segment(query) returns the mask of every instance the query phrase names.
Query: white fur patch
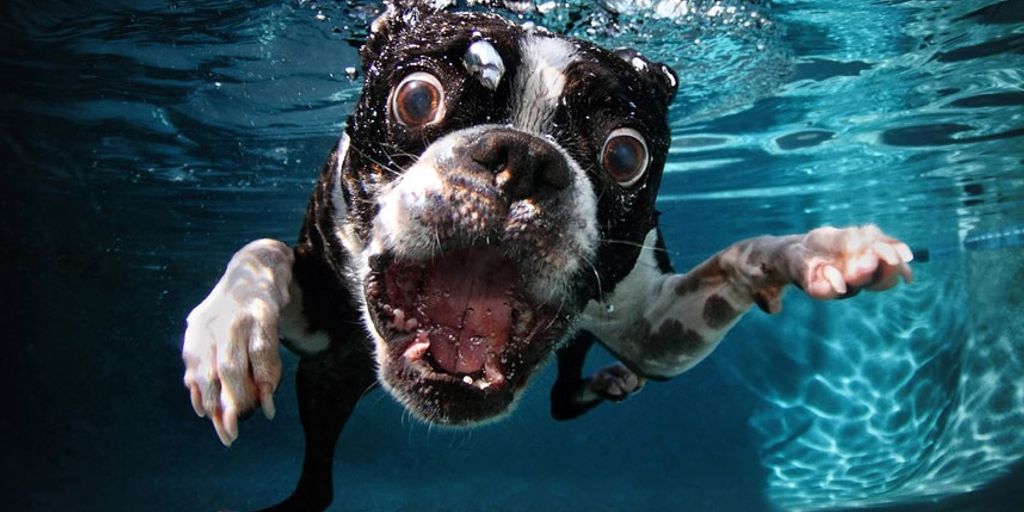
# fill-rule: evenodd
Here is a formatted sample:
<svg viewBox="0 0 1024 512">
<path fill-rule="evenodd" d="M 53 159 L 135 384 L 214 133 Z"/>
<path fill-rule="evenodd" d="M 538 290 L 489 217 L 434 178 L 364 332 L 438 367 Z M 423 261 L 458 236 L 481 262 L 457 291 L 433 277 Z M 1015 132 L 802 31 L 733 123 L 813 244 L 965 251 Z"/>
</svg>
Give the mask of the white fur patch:
<svg viewBox="0 0 1024 512">
<path fill-rule="evenodd" d="M 343 171 L 343 165 L 348 153 L 350 142 L 349 136 L 345 133 L 342 133 L 337 145 L 336 151 L 334 188 L 332 191 L 332 202 L 335 212 L 336 218 L 343 218 L 347 213 L 347 206 L 342 191 L 342 187 L 344 182 Z"/>
<path fill-rule="evenodd" d="M 654 253 L 658 238 L 656 229 L 651 229 L 645 237 L 641 251 L 633 268 L 627 276 L 616 285 L 614 293 L 604 296 L 601 302 L 591 299 L 580 318 L 580 327 L 595 334 L 614 350 L 618 338 L 616 334 L 626 331 L 636 316 L 644 314 L 643 307 L 651 297 L 655 295 L 665 275 L 658 267 Z"/>
<path fill-rule="evenodd" d="M 338 142 L 334 170 L 335 175 L 331 198 L 334 209 L 334 221 L 336 228 L 336 235 L 350 254 L 357 254 L 362 251 L 363 247 L 362 243 L 355 232 L 355 225 L 347 219 L 349 214 L 343 192 L 344 182 L 343 168 L 350 148 L 350 138 L 344 131 Z"/>
<path fill-rule="evenodd" d="M 599 237 L 597 203 L 597 198 L 590 180 L 580 166 L 558 146 L 570 163 L 573 174 L 574 186 L 578 191 L 572 195 L 574 205 L 573 210 L 576 214 L 578 223 L 574 226 L 566 226 L 565 230 L 573 241 L 572 245 L 582 252 L 580 256 L 584 264 L 591 265 L 597 250 L 597 241 Z M 571 271 L 576 272 L 581 260 L 574 260 Z M 570 283 L 566 282 L 564 286 L 568 287 Z"/>
<path fill-rule="evenodd" d="M 515 79 L 513 90 L 513 125 L 518 128 L 527 132 L 537 134 L 546 132 L 557 108 L 565 85 L 565 71 L 577 58 L 576 47 L 570 42 L 563 39 L 531 33 L 521 41 L 521 50 L 523 65 Z"/>
<path fill-rule="evenodd" d="M 431 145 L 413 166 L 409 168 L 382 191 L 378 199 L 380 210 L 374 221 L 374 254 L 386 251 L 393 251 L 399 257 L 413 259 L 426 259 L 433 255 L 436 248 L 437 233 L 415 221 L 413 212 L 423 210 L 428 196 L 438 193 L 443 186 L 443 182 L 437 171 L 437 162 L 445 157 L 441 152 L 450 152 L 452 134 Z"/>
<path fill-rule="evenodd" d="M 751 299 L 742 293 L 743 286 L 738 288 L 728 279 L 708 279 L 692 292 L 680 294 L 678 286 L 691 275 L 665 273 L 658 267 L 655 256 L 658 238 L 656 230 L 652 229 L 646 236 L 640 253 L 633 269 L 616 287 L 614 293 L 605 296 L 601 302 L 591 300 L 581 317 L 580 327 L 593 333 L 618 357 L 650 376 L 672 377 L 690 369 L 710 354 L 729 330 L 751 305 Z M 702 339 L 703 345 L 698 351 L 680 339 L 678 347 L 668 350 L 663 346 L 653 349 L 647 341 L 668 322 L 676 322 Z M 703 315 L 708 299 L 714 295 L 723 300 L 739 314 L 725 325 L 710 327 Z"/>
<path fill-rule="evenodd" d="M 601 302 L 591 299 L 580 318 L 580 327 L 594 334 L 606 346 L 620 358 L 628 362 L 648 375 L 667 376 L 675 375 L 699 362 L 690 358 L 671 360 L 652 359 L 646 352 L 646 342 L 649 332 L 634 332 L 639 321 L 655 328 L 668 318 L 665 311 L 657 311 L 662 290 L 667 275 L 658 267 L 655 255 L 658 239 L 656 229 L 651 229 L 645 237 L 641 251 L 633 268 L 625 278 L 617 284 L 613 293 L 605 296 Z"/>
<path fill-rule="evenodd" d="M 280 313 L 279 328 L 280 335 L 290 341 L 290 346 L 302 352 L 309 354 L 320 352 L 328 348 L 330 344 L 330 339 L 325 331 L 310 331 L 303 309 L 303 298 L 301 289 L 293 280 L 289 287 L 291 299 L 286 306 L 282 308 Z"/>
</svg>

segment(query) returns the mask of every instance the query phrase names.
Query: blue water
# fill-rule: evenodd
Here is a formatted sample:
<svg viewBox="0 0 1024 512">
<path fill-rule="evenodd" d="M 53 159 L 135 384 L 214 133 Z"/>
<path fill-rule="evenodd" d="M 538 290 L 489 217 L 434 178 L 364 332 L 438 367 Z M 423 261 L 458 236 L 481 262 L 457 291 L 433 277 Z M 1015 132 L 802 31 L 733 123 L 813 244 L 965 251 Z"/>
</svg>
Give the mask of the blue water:
<svg viewBox="0 0 1024 512">
<path fill-rule="evenodd" d="M 547 392 L 554 372 L 543 373 L 510 419 L 474 431 L 450 431 L 417 423 L 381 392 L 364 400 L 341 438 L 334 510 L 380 511 L 513 510 L 1011 510 L 1024 500 L 1024 247 L 1024 2 L 960 0 L 743 2 L 608 0 L 617 16 L 591 2 L 560 2 L 552 12 L 529 15 L 540 23 L 614 46 L 626 43 L 674 65 L 683 79 L 671 122 L 675 138 L 661 194 L 662 224 L 677 267 L 686 268 L 735 240 L 759 234 L 803 231 L 817 225 L 874 222 L 910 243 L 919 255 L 914 285 L 836 303 L 816 303 L 791 292 L 779 317 L 750 312 L 709 360 L 669 383 L 654 383 L 622 405 L 604 405 L 576 422 L 556 423 L 548 418 Z M 295 240 L 311 185 L 359 90 L 345 75 L 357 55 L 344 41 L 363 32 L 374 6 L 357 2 L 33 2 L 10 0 L 0 5 L 0 147 L 2 151 L 0 280 L 3 284 L 5 410 L 0 419 L 5 446 L 0 487 L 5 510 L 211 510 L 261 507 L 288 495 L 298 474 L 302 442 L 290 377 L 280 386 L 276 419 L 251 418 L 230 450 L 221 446 L 208 422 L 194 417 L 181 379 L 180 347 L 184 316 L 207 293 L 235 248 L 258 236 Z M 597 368 L 610 358 L 596 353 L 589 364 Z M 286 376 L 297 360 L 286 355 Z"/>
</svg>

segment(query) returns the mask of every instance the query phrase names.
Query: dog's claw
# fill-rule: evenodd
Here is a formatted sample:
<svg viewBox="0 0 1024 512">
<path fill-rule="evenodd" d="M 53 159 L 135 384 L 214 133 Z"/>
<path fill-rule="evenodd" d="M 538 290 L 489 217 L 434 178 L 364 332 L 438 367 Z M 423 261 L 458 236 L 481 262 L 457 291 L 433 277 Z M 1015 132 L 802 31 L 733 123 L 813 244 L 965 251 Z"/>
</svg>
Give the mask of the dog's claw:
<svg viewBox="0 0 1024 512">
<path fill-rule="evenodd" d="M 271 384 L 265 383 L 259 386 L 260 390 L 260 401 L 263 412 L 267 419 L 273 419 L 276 413 L 276 409 L 273 400 L 273 388 Z"/>
<path fill-rule="evenodd" d="M 901 260 L 905 263 L 909 263 L 914 260 L 914 256 L 912 250 L 904 243 L 897 243 L 895 248 Z"/>
<path fill-rule="evenodd" d="M 900 257 L 894 247 L 887 243 L 881 242 L 880 241 L 874 243 L 872 247 L 882 260 L 887 264 L 891 266 L 898 266 L 901 262 Z"/>
<path fill-rule="evenodd" d="M 187 387 L 189 387 L 191 403 L 195 413 L 201 418 L 205 417 L 206 413 L 202 403 L 202 396 L 197 384 L 192 384 Z"/>
<path fill-rule="evenodd" d="M 237 408 L 233 406 L 228 406 L 223 413 L 223 426 L 224 432 L 227 438 L 226 440 L 222 438 L 222 442 L 229 447 L 238 437 L 238 412 Z"/>
<path fill-rule="evenodd" d="M 847 293 L 847 287 L 842 272 L 832 265 L 826 265 L 824 268 L 824 276 L 828 281 L 831 287 L 836 293 L 841 295 Z"/>
<path fill-rule="evenodd" d="M 237 435 L 233 437 L 229 434 L 224 422 L 224 418 L 219 414 L 210 415 L 219 439 L 224 446 L 229 447 L 237 437 Z"/>
</svg>

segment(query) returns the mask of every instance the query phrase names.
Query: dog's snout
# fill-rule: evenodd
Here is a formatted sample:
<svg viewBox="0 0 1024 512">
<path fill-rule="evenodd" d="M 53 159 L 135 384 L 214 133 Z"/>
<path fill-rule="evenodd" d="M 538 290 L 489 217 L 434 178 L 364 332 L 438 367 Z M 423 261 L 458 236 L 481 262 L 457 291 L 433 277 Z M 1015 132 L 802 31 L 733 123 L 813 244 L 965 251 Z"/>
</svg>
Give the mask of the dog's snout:
<svg viewBox="0 0 1024 512">
<path fill-rule="evenodd" d="M 494 174 L 497 186 L 514 200 L 528 198 L 543 194 L 546 191 L 556 191 L 564 189 L 570 185 L 570 170 L 565 159 L 554 146 L 534 136 L 514 130 L 497 129 L 489 131 L 483 135 L 469 147 L 468 156 L 478 166 Z"/>
</svg>

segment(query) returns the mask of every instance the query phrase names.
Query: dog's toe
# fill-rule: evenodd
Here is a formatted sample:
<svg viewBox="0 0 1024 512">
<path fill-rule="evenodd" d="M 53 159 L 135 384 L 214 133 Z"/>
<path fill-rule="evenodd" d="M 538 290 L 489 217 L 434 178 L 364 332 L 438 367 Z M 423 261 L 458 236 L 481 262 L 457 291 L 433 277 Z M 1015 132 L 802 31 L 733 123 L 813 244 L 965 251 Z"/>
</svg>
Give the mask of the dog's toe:
<svg viewBox="0 0 1024 512">
<path fill-rule="evenodd" d="M 641 390 L 644 384 L 644 379 L 619 363 L 600 370 L 589 379 L 588 385 L 589 391 L 601 398 L 611 401 L 621 401 Z"/>
<path fill-rule="evenodd" d="M 799 266 L 804 268 L 802 279 L 798 279 L 798 283 L 810 296 L 820 299 L 846 298 L 855 295 L 860 289 L 883 290 L 896 286 L 901 276 L 905 282 L 912 282 L 912 273 L 908 265 L 914 257 L 907 245 L 886 235 L 873 224 L 861 227 L 839 229 L 831 228 L 821 228 L 811 231 L 804 240 L 804 247 L 797 257 L 802 259 Z"/>
</svg>

